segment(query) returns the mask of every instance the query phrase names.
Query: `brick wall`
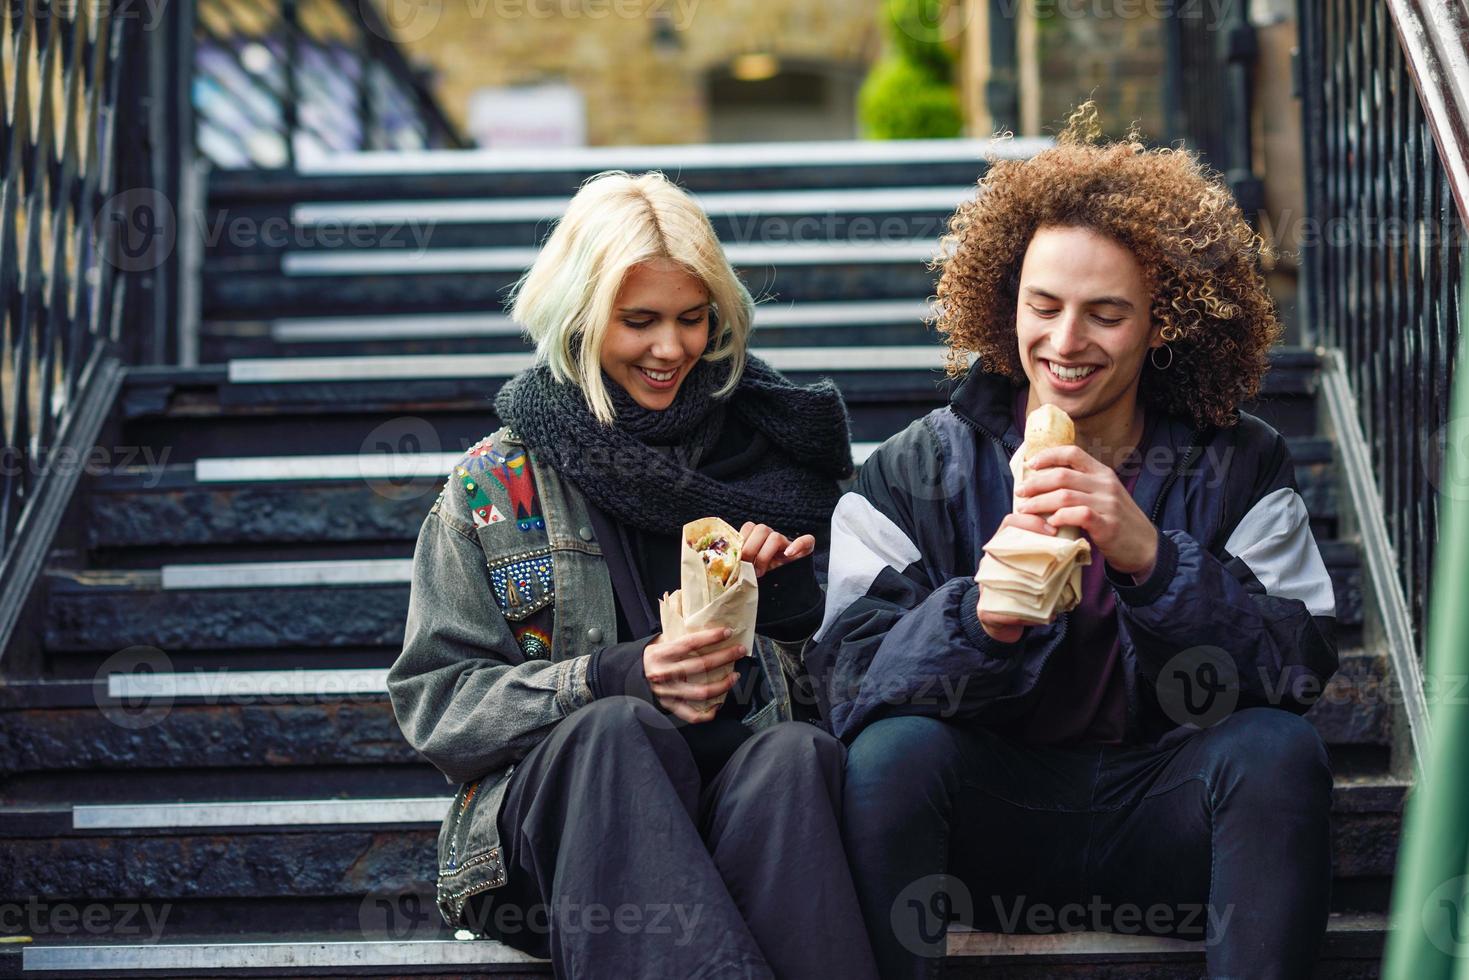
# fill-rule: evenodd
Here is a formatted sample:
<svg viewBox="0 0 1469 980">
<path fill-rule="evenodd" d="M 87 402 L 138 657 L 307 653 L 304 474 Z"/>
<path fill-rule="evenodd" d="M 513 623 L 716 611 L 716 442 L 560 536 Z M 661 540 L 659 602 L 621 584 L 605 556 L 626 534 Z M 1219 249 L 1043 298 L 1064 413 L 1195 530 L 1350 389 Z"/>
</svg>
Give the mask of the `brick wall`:
<svg viewBox="0 0 1469 980">
<path fill-rule="evenodd" d="M 785 60 L 864 71 L 879 54 L 878 0 L 373 0 L 393 21 L 411 57 L 434 67 L 437 93 L 452 119 L 464 127 L 470 95 L 480 87 L 555 81 L 573 84 L 585 97 L 589 144 L 699 143 L 709 137 L 704 78 L 743 52 L 770 52 Z"/>
</svg>

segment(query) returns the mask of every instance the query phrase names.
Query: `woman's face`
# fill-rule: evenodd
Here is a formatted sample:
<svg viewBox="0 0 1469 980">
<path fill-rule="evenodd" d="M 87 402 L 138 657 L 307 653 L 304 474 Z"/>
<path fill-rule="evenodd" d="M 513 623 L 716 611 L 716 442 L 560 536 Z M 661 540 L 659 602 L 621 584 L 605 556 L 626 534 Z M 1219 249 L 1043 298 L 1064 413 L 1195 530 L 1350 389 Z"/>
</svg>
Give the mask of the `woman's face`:
<svg viewBox="0 0 1469 980">
<path fill-rule="evenodd" d="M 664 410 L 672 404 L 686 376 L 705 351 L 709 338 L 709 293 L 703 282 L 669 259 L 659 258 L 631 267 L 617 296 L 601 350 L 600 363 L 606 374 L 646 410 Z"/>
</svg>

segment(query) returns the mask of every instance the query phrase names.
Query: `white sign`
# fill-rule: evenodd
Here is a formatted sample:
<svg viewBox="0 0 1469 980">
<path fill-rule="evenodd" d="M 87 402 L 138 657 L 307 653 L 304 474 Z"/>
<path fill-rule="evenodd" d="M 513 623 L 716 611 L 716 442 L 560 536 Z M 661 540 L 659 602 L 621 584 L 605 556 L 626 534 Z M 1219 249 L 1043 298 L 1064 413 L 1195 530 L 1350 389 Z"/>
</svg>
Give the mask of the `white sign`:
<svg viewBox="0 0 1469 980">
<path fill-rule="evenodd" d="M 479 146 L 493 148 L 536 148 L 585 146 L 586 140 L 586 115 L 583 95 L 569 84 L 544 84 L 535 86 L 489 87 L 478 89 L 470 98 L 468 120 L 470 134 Z"/>
</svg>

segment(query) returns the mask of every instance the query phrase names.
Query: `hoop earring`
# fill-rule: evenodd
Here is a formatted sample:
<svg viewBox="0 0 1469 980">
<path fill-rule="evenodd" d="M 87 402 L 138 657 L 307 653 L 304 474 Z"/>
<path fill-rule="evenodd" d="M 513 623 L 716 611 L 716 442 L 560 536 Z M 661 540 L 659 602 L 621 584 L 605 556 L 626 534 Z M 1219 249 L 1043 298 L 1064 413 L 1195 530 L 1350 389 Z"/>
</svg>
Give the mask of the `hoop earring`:
<svg viewBox="0 0 1469 980">
<path fill-rule="evenodd" d="M 1149 360 L 1155 368 L 1160 371 L 1167 370 L 1173 362 L 1173 353 L 1171 347 L 1165 342 L 1159 347 L 1153 347 L 1150 351 Z M 1168 354 L 1167 362 L 1159 365 L 1156 354 L 1159 349 L 1167 350 Z"/>
</svg>

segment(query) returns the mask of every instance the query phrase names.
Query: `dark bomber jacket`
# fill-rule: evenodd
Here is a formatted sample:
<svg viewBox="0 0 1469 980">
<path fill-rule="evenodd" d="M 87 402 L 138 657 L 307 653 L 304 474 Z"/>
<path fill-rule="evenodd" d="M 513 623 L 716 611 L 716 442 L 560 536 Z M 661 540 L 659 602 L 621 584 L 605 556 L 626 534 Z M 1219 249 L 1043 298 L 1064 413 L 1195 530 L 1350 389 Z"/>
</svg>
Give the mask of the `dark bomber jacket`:
<svg viewBox="0 0 1469 980">
<path fill-rule="evenodd" d="M 805 661 L 823 699 L 823 715 L 838 736 L 850 742 L 867 724 L 890 714 L 918 714 L 998 723 L 1024 715 L 1068 626 L 1069 613 L 1044 626 L 1029 627 L 1015 643 L 998 643 L 984 631 L 977 618 L 978 587 L 973 580 L 985 544 L 1010 510 L 1013 488 L 1008 462 L 1022 439 L 1012 420 L 1013 385 L 1003 376 L 974 372 L 955 390 L 950 402 L 886 441 L 863 466 L 854 491 L 843 496 L 834 513 L 826 615 Z M 1258 417 L 1241 412 L 1238 425 L 1197 430 L 1185 418 L 1157 417 L 1132 496 L 1158 528 L 1157 562 L 1148 580 L 1139 583 L 1107 566 L 1107 578 L 1114 590 L 1128 703 L 1126 742 L 1152 744 L 1177 727 L 1212 724 L 1207 715 L 1262 704 L 1304 713 L 1337 667 L 1334 588 L 1312 534 L 1286 441 Z"/>
</svg>

